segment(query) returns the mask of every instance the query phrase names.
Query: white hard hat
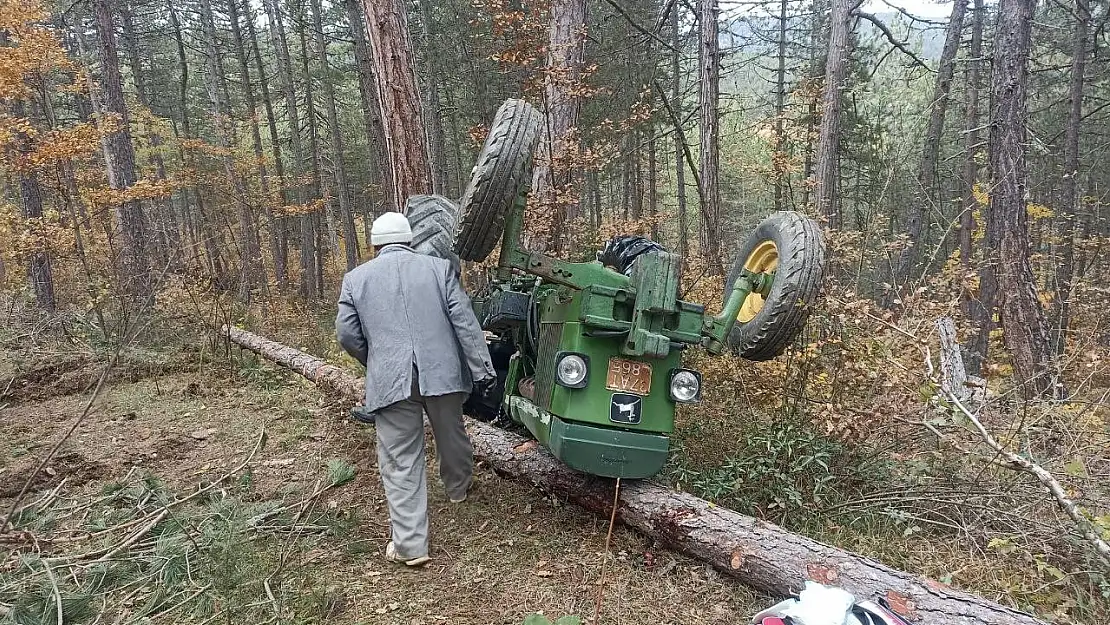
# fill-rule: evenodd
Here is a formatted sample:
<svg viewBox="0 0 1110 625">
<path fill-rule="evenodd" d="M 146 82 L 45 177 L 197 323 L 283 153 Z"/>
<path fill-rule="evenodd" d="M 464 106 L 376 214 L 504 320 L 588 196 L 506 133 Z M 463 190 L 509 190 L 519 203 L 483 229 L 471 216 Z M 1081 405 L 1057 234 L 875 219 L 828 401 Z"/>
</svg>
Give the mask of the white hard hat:
<svg viewBox="0 0 1110 625">
<path fill-rule="evenodd" d="M 411 243 L 413 236 L 409 222 L 403 214 L 396 212 L 386 212 L 373 221 L 371 232 L 371 245 L 378 246 L 399 243 Z"/>
</svg>

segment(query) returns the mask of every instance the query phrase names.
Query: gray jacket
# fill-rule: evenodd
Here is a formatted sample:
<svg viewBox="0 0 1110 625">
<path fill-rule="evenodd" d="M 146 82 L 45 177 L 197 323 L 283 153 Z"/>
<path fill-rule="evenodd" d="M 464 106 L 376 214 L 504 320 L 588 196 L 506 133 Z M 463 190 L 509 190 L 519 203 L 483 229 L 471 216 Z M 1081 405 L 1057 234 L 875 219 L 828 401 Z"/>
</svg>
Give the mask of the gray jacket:
<svg viewBox="0 0 1110 625">
<path fill-rule="evenodd" d="M 435 396 L 472 391 L 474 381 L 482 381 L 495 376 L 484 335 L 470 302 L 448 261 L 417 253 L 407 246 L 389 245 L 374 258 L 344 275 L 338 306 L 336 325 L 338 341 L 347 353 L 366 366 L 365 409 L 375 411 L 410 397 L 414 363 L 419 373 L 419 387 L 422 395 Z"/>
</svg>

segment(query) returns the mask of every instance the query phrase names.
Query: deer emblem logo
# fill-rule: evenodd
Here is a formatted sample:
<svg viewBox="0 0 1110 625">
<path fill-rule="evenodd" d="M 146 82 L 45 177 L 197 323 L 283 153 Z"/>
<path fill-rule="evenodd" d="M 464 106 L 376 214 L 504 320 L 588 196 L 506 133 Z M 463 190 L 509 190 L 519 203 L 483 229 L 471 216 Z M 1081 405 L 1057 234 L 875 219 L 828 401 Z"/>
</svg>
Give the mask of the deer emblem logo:
<svg viewBox="0 0 1110 625">
<path fill-rule="evenodd" d="M 634 395 L 624 394 L 614 394 L 611 401 L 610 418 L 611 422 L 626 424 L 636 424 L 641 421 L 642 398 Z"/>
</svg>

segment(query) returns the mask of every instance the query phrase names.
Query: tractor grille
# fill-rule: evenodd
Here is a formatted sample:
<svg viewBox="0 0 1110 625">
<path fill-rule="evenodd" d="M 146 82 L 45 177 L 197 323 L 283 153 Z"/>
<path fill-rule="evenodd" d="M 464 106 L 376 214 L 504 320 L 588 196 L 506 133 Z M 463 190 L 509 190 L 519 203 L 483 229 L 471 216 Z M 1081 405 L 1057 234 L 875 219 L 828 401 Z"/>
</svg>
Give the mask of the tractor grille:
<svg viewBox="0 0 1110 625">
<path fill-rule="evenodd" d="M 563 325 L 559 323 L 546 323 L 540 325 L 537 349 L 537 366 L 535 380 L 535 402 L 540 408 L 550 409 L 555 382 L 555 359 L 561 337 Z"/>
</svg>

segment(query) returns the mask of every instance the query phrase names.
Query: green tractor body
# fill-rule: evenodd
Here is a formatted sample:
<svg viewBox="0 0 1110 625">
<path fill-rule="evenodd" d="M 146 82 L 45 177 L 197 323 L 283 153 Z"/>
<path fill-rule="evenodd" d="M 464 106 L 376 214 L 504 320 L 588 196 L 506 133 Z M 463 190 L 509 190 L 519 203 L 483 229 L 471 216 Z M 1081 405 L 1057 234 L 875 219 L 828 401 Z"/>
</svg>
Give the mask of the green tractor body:
<svg viewBox="0 0 1110 625">
<path fill-rule="evenodd" d="M 778 356 L 799 332 L 819 287 L 823 265 L 823 244 L 815 223 L 795 213 L 779 213 L 764 221 L 741 250 L 727 280 L 720 315 L 710 316 L 703 305 L 680 299 L 680 258 L 653 243 L 618 271 L 599 262 L 572 263 L 523 249 L 520 242 L 530 177 L 532 151 L 540 130 L 540 115 L 524 102 L 509 100 L 497 113 L 460 207 L 440 196 L 416 196 L 409 199 L 409 221 L 431 226 L 414 229 L 420 239 L 418 250 L 443 256 L 435 225 L 457 220 L 452 251 L 463 261 L 481 262 L 499 246 L 499 260 L 486 288 L 472 296 L 476 314 L 488 334 L 498 382 L 484 397 L 471 397 L 470 412 L 490 420 L 506 416 L 523 427 L 567 466 L 594 475 L 617 478 L 647 478 L 657 473 L 667 461 L 677 404 L 698 402 L 701 395 L 701 374 L 682 367 L 682 351 L 693 346 L 717 355 L 727 348 L 756 361 Z"/>
<path fill-rule="evenodd" d="M 638 256 L 628 277 L 598 262 L 571 263 L 519 249 L 516 244 L 524 206 L 519 202 L 507 220 L 498 271 L 486 295 L 473 301 L 485 329 L 515 348 L 505 371 L 502 409 L 570 468 L 605 477 L 642 478 L 656 474 L 666 462 L 677 404 L 696 402 L 700 397 L 700 374 L 682 367 L 681 351 L 690 346 L 702 346 L 719 354 L 743 303 L 755 285 L 770 287 L 774 276 L 745 274 L 738 282 L 724 312 L 717 318 L 706 315 L 704 306 L 679 300 L 679 256 L 662 251 Z"/>
</svg>

